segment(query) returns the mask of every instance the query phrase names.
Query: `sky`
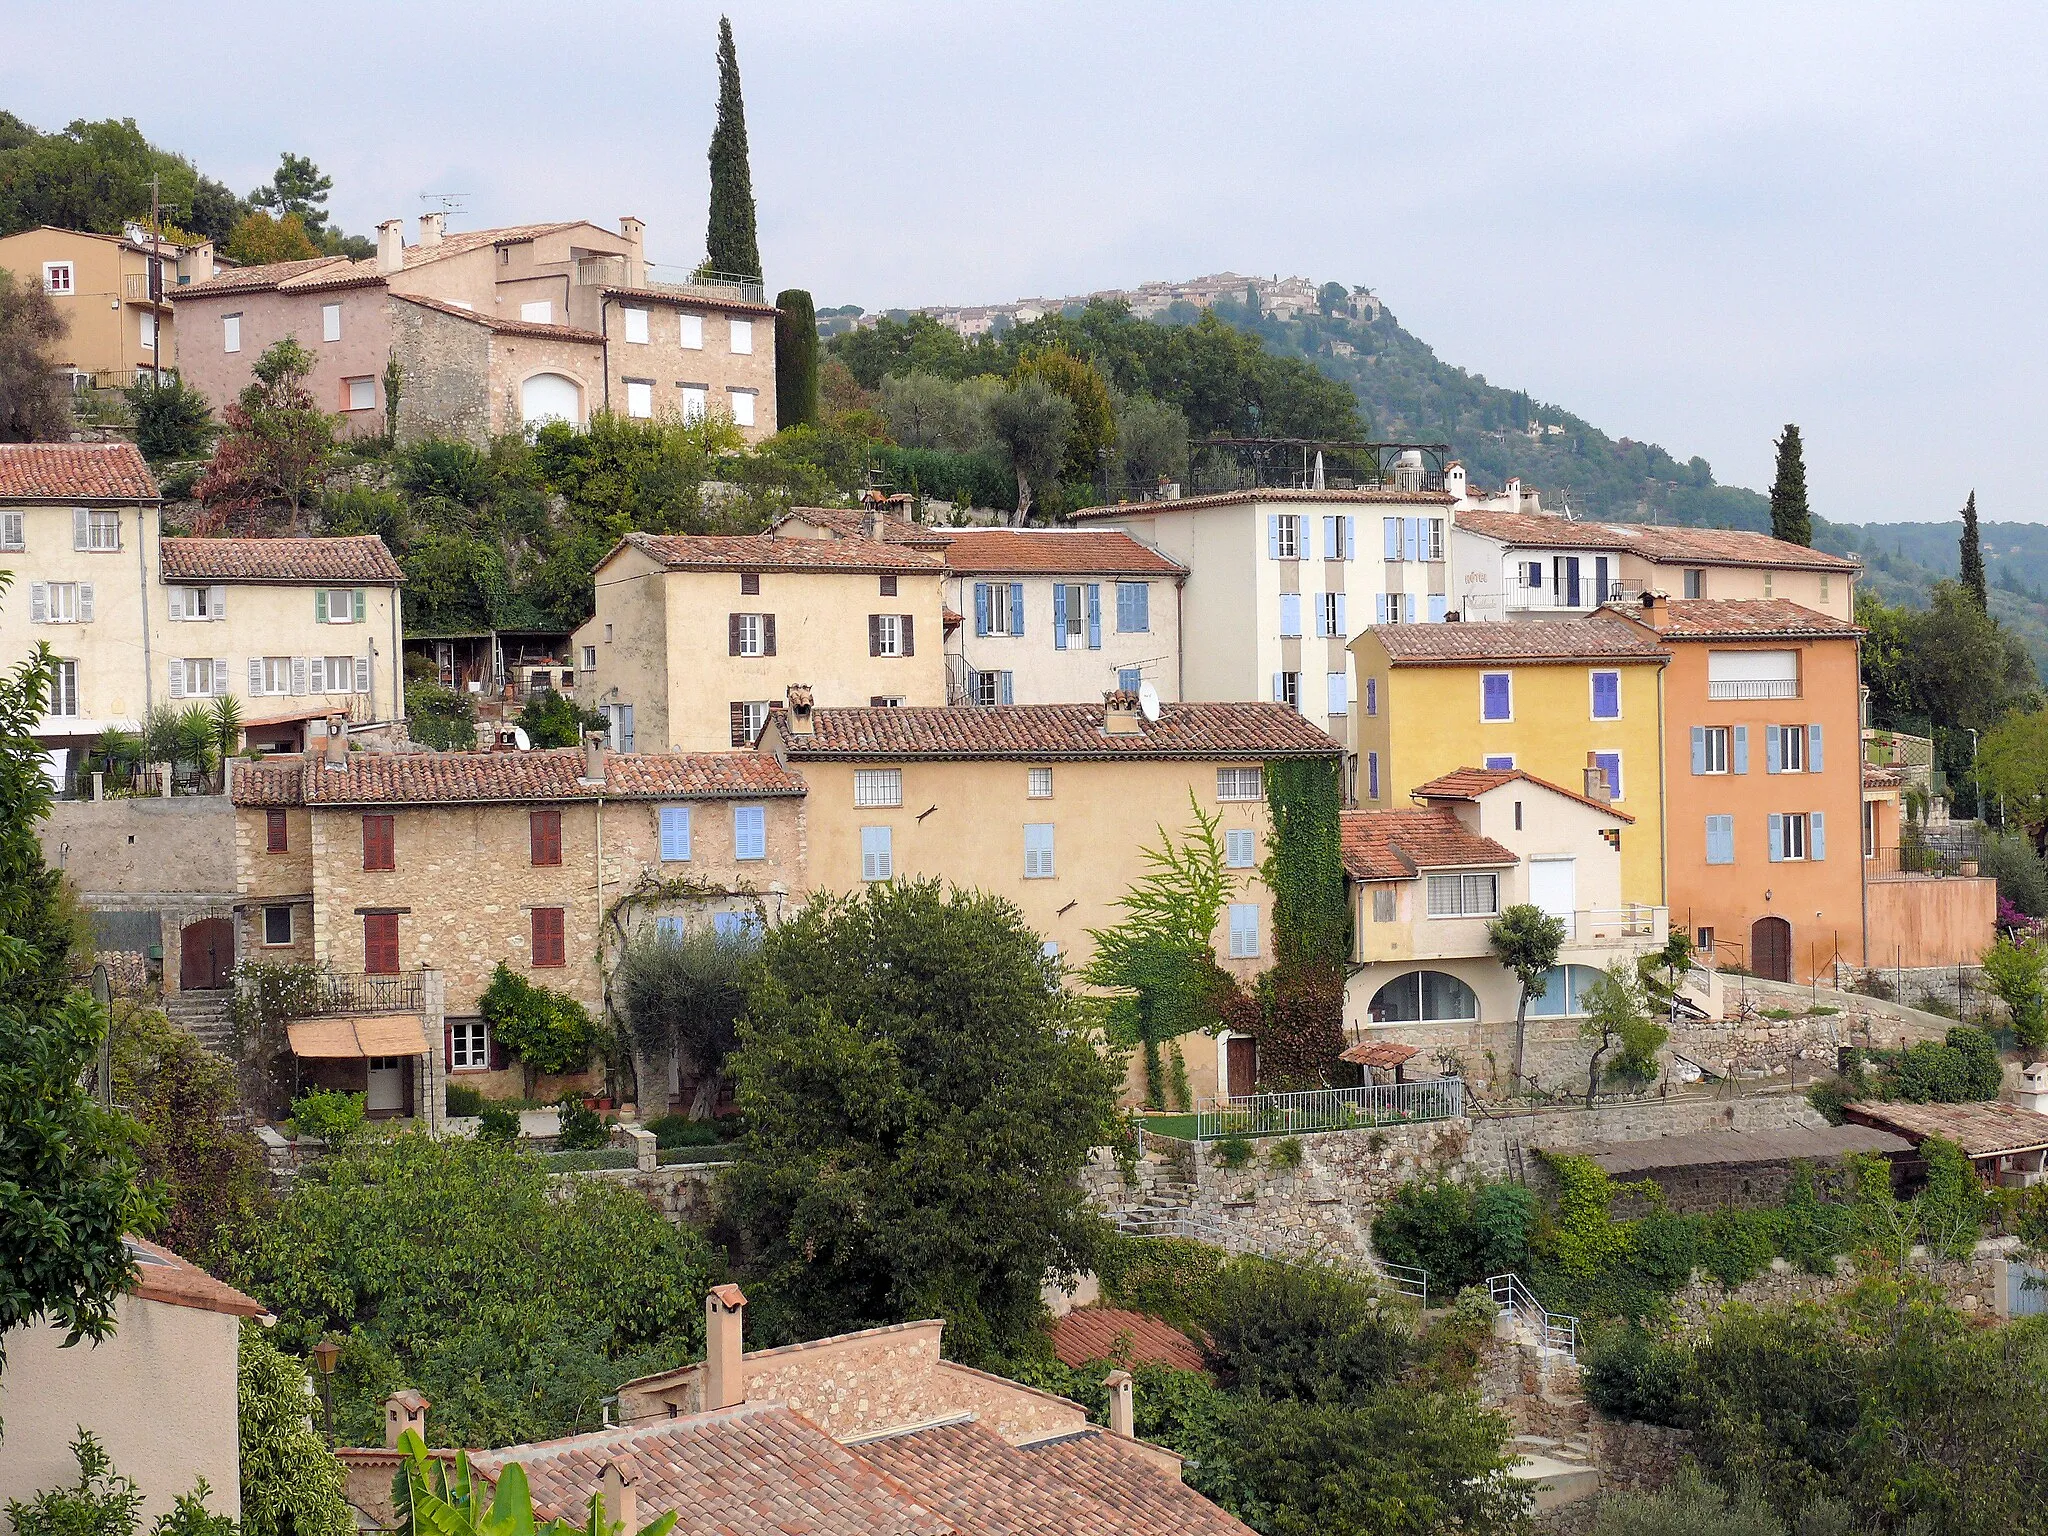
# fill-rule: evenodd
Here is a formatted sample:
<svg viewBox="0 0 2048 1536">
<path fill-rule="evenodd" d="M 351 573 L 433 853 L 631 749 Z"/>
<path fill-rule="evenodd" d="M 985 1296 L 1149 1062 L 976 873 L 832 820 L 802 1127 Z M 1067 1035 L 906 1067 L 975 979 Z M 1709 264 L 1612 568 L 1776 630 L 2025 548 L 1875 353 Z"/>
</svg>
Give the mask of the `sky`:
<svg viewBox="0 0 2048 1536">
<path fill-rule="evenodd" d="M 2038 254 L 2048 246 L 2048 9 L 2035 5 L 1450 3 L 1376 5 L 767 3 L 733 0 L 767 283 L 870 309 L 1070 293 L 1229 270 L 1366 284 L 1442 358 L 1576 412 L 1609 432 L 1708 457 L 1720 481 L 1766 489 L 1781 425 L 1802 426 L 1814 510 L 1836 522 L 1950 519 L 1973 487 L 1985 520 L 2048 520 L 2048 500 L 2028 493 L 2048 365 Z M 351 233 L 426 210 L 423 194 L 465 193 L 454 229 L 569 217 L 646 219 L 651 259 L 687 266 L 702 255 L 719 5 L 358 0 L 343 12 L 225 0 L 175 13 L 116 0 L 85 8 L 0 0 L 6 35 L 36 42 L 0 55 L 0 104 L 46 130 L 80 117 L 134 116 L 147 135 L 242 192 L 267 180 L 281 150 L 310 154 L 336 182 L 330 210 Z"/>
</svg>

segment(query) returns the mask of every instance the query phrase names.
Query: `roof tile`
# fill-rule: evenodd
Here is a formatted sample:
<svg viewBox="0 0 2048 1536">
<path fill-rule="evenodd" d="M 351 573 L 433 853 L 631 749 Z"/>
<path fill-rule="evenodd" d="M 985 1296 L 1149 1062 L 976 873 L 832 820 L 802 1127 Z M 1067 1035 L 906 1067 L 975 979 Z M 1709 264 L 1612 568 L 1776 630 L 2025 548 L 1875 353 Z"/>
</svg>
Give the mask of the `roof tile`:
<svg viewBox="0 0 2048 1536">
<path fill-rule="evenodd" d="M 865 536 L 866 512 L 859 508 L 796 507 L 779 517 L 771 527 L 772 532 L 793 521 L 824 529 L 836 536 Z M 882 520 L 881 541 L 941 552 L 951 544 L 954 530 L 886 514 Z"/>
<path fill-rule="evenodd" d="M 1634 552 L 1655 563 L 1697 563 L 1849 572 L 1859 568 L 1858 562 L 1752 531 L 1659 524 L 1587 522 L 1558 515 L 1469 510 L 1454 514 L 1456 528 L 1513 545 Z"/>
<path fill-rule="evenodd" d="M 163 580 L 303 584 L 330 582 L 400 584 L 405 576 L 381 538 L 374 534 L 342 537 L 278 538 L 163 538 L 159 552 Z"/>
<path fill-rule="evenodd" d="M 1411 793 L 1416 799 L 1469 800 L 1511 782 L 1524 782 L 1552 792 L 1625 822 L 1633 822 L 1635 818 L 1608 803 L 1569 789 L 1519 769 L 1492 769 L 1467 767 L 1454 770 L 1415 788 Z"/>
<path fill-rule="evenodd" d="M 1108 530 L 1012 529 L 956 529 L 944 556 L 949 570 L 970 574 L 1025 574 L 1040 573 L 1169 576 L 1186 576 L 1186 568 L 1124 532 Z"/>
<path fill-rule="evenodd" d="M 658 535 L 631 531 L 622 540 L 670 570 L 708 569 L 755 570 L 840 570 L 852 572 L 941 572 L 941 560 L 906 546 L 854 536 L 820 539 L 770 535 Z"/>
<path fill-rule="evenodd" d="M 1668 627 L 1654 632 L 1658 640 L 1696 640 L 1761 638 L 1850 639 L 1864 632 L 1856 625 L 1787 600 L 1775 599 L 1680 599 L 1668 601 Z M 1617 607 L 1605 611 L 1624 614 L 1648 628 L 1647 612 L 1639 608 Z"/>
<path fill-rule="evenodd" d="M 1416 878 L 1424 869 L 1513 866 L 1519 862 L 1518 856 L 1503 846 L 1466 828 L 1452 811 L 1446 809 L 1398 808 L 1340 812 L 1340 856 L 1347 874 L 1358 880 L 1402 880 Z"/>
<path fill-rule="evenodd" d="M 1256 503 L 1359 504 L 1399 504 L 1450 507 L 1455 499 L 1449 493 L 1380 487 L 1347 490 L 1331 489 L 1259 488 L 1189 496 L 1176 499 L 1121 503 L 1080 509 L 1071 514 L 1076 522 L 1151 515 L 1167 512 Z"/>
<path fill-rule="evenodd" d="M 1382 642 L 1393 665 L 1453 665 L 1490 662 L 1565 663 L 1584 661 L 1654 662 L 1669 659 L 1653 637 L 1607 622 L 1576 619 L 1521 622 L 1472 622 L 1376 625 L 1366 630 Z"/>
<path fill-rule="evenodd" d="M 1205 1369 L 1203 1352 L 1186 1334 L 1157 1318 L 1141 1312 L 1097 1306 L 1075 1308 L 1054 1322 L 1051 1339 L 1056 1357 L 1069 1367 L 1079 1367 L 1092 1361 L 1107 1360 L 1126 1366 L 1148 1361 L 1177 1369 L 1197 1371 Z"/>
<path fill-rule="evenodd" d="M 0 501 L 157 501 L 161 495 L 139 450 L 132 444 L 0 443 Z"/>
<path fill-rule="evenodd" d="M 780 710 L 772 716 L 790 761 L 923 758 L 1058 759 L 1107 759 L 1157 757 L 1193 760 L 1256 760 L 1275 757 L 1335 756 L 1340 746 L 1289 706 L 1275 703 L 1163 704 L 1159 718 L 1126 735 L 1105 732 L 1103 704 L 820 709 L 813 712 L 811 735 L 794 735 Z"/>
<path fill-rule="evenodd" d="M 416 294 L 399 294 L 392 296 L 400 301 L 484 326 L 495 334 L 542 339 L 560 340 L 602 345 L 605 339 L 600 333 L 571 326 L 512 320 L 486 314 L 455 304 Z"/>
<path fill-rule="evenodd" d="M 1113 1507 L 1125 1522 L 1150 1536 L 1249 1536 L 1249 1528 L 1177 1478 L 1166 1476 L 1118 1436 L 1097 1431 L 1025 1447 L 1025 1454 L 1087 1491 L 1100 1503 Z"/>
<path fill-rule="evenodd" d="M 140 1237 L 131 1236 L 124 1239 L 135 1262 L 136 1275 L 132 1288 L 133 1294 L 159 1303 L 244 1317 L 265 1316 L 265 1308 L 259 1302 L 214 1277 L 172 1251 Z"/>
<path fill-rule="evenodd" d="M 233 798 L 238 805 L 271 807 L 280 805 L 439 804 L 640 799 L 746 799 L 804 795 L 805 781 L 767 755 L 751 752 L 644 754 L 606 753 L 603 784 L 583 783 L 584 755 L 579 748 L 514 752 L 438 753 L 349 753 L 345 768 L 330 769 L 316 759 L 299 760 L 293 765 L 260 766 L 235 773 Z"/>
</svg>

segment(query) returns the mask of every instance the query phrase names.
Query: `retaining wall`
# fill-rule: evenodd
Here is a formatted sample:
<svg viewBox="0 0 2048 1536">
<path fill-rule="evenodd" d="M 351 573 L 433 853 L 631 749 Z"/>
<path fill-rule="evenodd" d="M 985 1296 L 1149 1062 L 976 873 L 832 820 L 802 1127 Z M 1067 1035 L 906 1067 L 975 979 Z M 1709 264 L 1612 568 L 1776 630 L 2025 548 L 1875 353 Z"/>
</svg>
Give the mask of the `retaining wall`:
<svg viewBox="0 0 2048 1536">
<path fill-rule="evenodd" d="M 716 1181 L 725 1164 L 679 1164 L 647 1170 L 629 1169 L 584 1170 L 559 1176 L 565 1178 L 618 1183 L 643 1195 L 671 1222 L 677 1225 L 702 1226 L 708 1223 L 715 1213 Z"/>
</svg>

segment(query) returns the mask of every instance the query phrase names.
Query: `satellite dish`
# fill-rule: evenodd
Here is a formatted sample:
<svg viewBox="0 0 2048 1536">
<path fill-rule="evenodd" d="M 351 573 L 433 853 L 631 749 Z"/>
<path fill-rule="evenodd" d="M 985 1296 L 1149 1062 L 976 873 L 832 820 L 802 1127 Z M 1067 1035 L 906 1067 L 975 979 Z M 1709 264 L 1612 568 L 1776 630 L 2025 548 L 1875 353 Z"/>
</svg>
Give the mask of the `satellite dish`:
<svg viewBox="0 0 2048 1536">
<path fill-rule="evenodd" d="M 523 728 L 515 725 L 512 729 L 513 742 L 518 751 L 527 751 L 531 749 L 530 739 Z"/>
<path fill-rule="evenodd" d="M 1160 716 L 1160 700 L 1156 689 L 1150 681 L 1141 681 L 1138 693 L 1139 709 L 1144 718 L 1149 722 L 1157 722 Z"/>
</svg>

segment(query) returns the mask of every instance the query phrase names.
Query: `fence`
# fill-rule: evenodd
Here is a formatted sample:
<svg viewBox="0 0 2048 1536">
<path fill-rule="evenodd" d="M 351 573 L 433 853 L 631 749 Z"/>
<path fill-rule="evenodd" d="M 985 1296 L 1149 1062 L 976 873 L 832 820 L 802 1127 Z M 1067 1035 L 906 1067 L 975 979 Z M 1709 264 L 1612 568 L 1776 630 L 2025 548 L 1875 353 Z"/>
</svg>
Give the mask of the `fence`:
<svg viewBox="0 0 2048 1536">
<path fill-rule="evenodd" d="M 323 973 L 318 977 L 319 997 L 312 1011 L 316 1015 L 419 1011 L 422 1007 L 422 972 L 391 974 L 349 973 Z"/>
<path fill-rule="evenodd" d="M 1289 1093 L 1247 1095 L 1198 1101 L 1195 1114 L 1197 1142 L 1229 1136 L 1257 1136 L 1343 1130 L 1364 1130 L 1389 1125 L 1462 1118 L 1465 1112 L 1463 1079 L 1448 1077 L 1407 1083 Z"/>
<path fill-rule="evenodd" d="M 1540 1350 L 1558 1352 L 1576 1361 L 1578 1320 L 1575 1316 L 1550 1312 L 1542 1306 L 1518 1275 L 1509 1273 L 1490 1277 L 1486 1282 L 1493 1300 L 1502 1315 L 1511 1316 L 1519 1323 L 1532 1329 Z"/>
<path fill-rule="evenodd" d="M 2025 1263 L 2011 1262 L 2006 1268 L 2007 1298 L 2007 1317 L 2012 1318 L 2048 1315 L 2048 1271 Z"/>
</svg>

